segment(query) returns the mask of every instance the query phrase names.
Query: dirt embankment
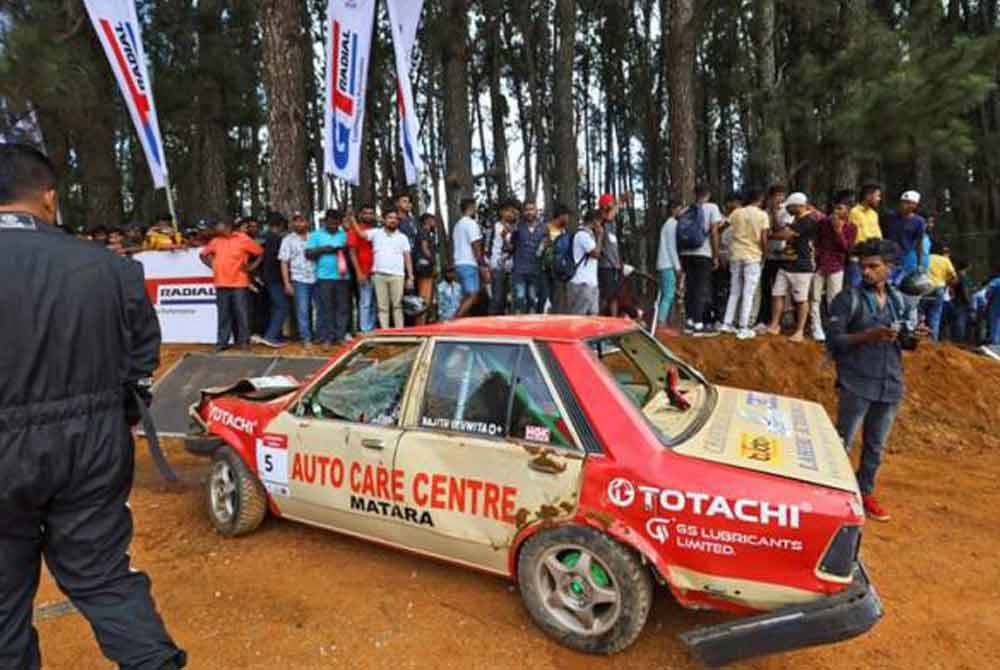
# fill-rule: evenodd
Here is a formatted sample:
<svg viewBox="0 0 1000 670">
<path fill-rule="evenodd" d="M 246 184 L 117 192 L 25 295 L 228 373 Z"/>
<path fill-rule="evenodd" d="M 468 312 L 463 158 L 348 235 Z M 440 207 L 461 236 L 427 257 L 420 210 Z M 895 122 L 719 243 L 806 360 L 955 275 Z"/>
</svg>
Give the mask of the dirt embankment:
<svg viewBox="0 0 1000 670">
<path fill-rule="evenodd" d="M 611 670 L 664 668 L 690 670 L 697 668 L 675 637 L 680 632 L 723 619 L 719 615 L 684 610 L 660 589 L 645 631 L 633 647 L 610 659 L 572 653 L 548 640 L 528 619 L 514 587 L 502 580 L 392 551 L 294 523 L 270 520 L 251 536 L 229 541 L 214 534 L 206 520 L 200 483 L 208 466 L 170 444 L 171 458 L 182 479 L 177 486 L 163 484 L 140 445 L 136 484 L 131 503 L 136 519 L 134 564 L 152 575 L 156 598 L 173 635 L 190 653 L 195 670 L 353 668 L 450 668 Z M 948 347 L 928 346 L 905 359 L 910 390 L 890 442 L 891 451 L 880 475 L 880 495 L 893 514 L 891 523 L 867 525 L 862 553 L 886 606 L 886 618 L 867 636 L 847 643 L 738 664 L 742 670 L 882 670 L 986 670 L 1000 667 L 1000 502 L 999 365 Z M 805 397 L 835 408 L 832 368 L 821 368 L 821 349 L 814 344 L 794 345 L 780 338 L 738 342 L 732 338 L 693 340 L 679 338 L 668 343 L 678 354 L 696 364 L 716 383 Z M 111 665 L 102 659 L 84 619 L 75 613 L 39 623 L 46 669 L 105 670 Z M 46 574 L 36 603 L 64 600 Z M 193 347 L 164 347 L 164 367 Z"/>
</svg>

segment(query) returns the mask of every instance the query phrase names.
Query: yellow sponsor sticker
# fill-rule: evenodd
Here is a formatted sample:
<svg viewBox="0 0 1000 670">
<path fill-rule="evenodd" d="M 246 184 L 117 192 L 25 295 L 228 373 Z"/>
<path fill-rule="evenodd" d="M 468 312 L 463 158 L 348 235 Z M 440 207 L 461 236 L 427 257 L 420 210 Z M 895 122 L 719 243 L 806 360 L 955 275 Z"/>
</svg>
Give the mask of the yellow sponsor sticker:
<svg viewBox="0 0 1000 670">
<path fill-rule="evenodd" d="M 741 453 L 742 457 L 750 460 L 777 466 L 781 461 L 781 445 L 779 440 L 765 435 L 743 433 L 741 436 Z"/>
</svg>

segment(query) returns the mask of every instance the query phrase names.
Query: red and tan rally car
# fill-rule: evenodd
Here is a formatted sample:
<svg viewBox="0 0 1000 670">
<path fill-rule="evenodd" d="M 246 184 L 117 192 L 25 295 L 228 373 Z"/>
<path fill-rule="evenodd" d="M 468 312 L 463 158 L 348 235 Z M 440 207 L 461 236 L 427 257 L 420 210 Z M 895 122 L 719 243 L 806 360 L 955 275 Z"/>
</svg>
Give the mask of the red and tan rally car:
<svg viewBox="0 0 1000 670">
<path fill-rule="evenodd" d="M 697 629 L 681 636 L 695 655 L 710 665 L 854 637 L 873 627 L 883 610 L 858 558 L 863 513 L 854 474 L 833 425 L 820 404 L 716 386 L 628 320 L 568 317 L 512 317 L 462 320 L 434 326 L 378 332 L 343 350 L 301 387 L 291 378 L 259 379 L 205 393 L 190 413 L 205 432 L 193 442 L 214 459 L 207 483 L 207 508 L 213 524 L 224 535 L 253 531 L 268 513 L 515 579 L 530 617 L 557 641 L 586 652 L 609 653 L 623 649 L 638 637 L 650 611 L 655 581 L 687 607 L 720 609 L 745 616 L 729 623 Z"/>
</svg>

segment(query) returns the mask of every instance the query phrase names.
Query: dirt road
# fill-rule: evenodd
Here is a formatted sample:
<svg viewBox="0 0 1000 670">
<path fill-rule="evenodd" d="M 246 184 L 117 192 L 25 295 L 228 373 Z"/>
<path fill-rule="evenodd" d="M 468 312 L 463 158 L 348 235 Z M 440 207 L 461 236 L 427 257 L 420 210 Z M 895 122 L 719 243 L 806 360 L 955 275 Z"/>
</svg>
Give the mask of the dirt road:
<svg viewBox="0 0 1000 670">
<path fill-rule="evenodd" d="M 643 669 L 696 668 L 675 636 L 684 630 L 722 620 L 722 616 L 683 610 L 661 589 L 645 632 L 633 647 L 614 658 L 595 658 L 572 652 L 549 641 L 530 621 L 513 586 L 503 580 L 380 548 L 356 540 L 286 522 L 269 520 L 250 537 L 225 541 L 211 530 L 204 512 L 200 482 L 208 466 L 171 443 L 170 456 L 183 481 L 170 487 L 159 479 L 141 448 L 132 505 L 136 520 L 133 563 L 153 576 L 155 596 L 174 636 L 189 652 L 193 669 L 432 668 Z M 1000 365 L 983 370 L 977 358 L 949 348 L 928 347 L 907 359 L 910 396 L 899 420 L 880 479 L 881 494 L 894 515 L 892 523 L 867 525 L 862 552 L 888 612 L 885 619 L 868 636 L 844 644 L 747 662 L 733 667 L 764 670 L 843 670 L 861 668 L 986 670 L 1000 667 L 1000 449 L 998 397 Z M 717 382 L 805 396 L 833 407 L 832 371 L 820 368 L 820 348 L 771 340 L 742 343 L 722 339 L 709 342 L 679 340 L 670 344 Z M 82 616 L 70 613 L 38 623 L 46 669 L 107 670 Z M 36 605 L 65 600 L 45 574 Z M 181 348 L 165 348 L 165 360 L 173 359 Z"/>
</svg>

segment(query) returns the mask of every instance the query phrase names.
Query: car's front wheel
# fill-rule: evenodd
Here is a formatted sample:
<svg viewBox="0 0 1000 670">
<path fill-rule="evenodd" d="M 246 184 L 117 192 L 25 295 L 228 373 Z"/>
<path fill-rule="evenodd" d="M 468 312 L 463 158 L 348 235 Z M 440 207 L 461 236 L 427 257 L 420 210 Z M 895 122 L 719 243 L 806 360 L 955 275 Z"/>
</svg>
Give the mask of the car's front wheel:
<svg viewBox="0 0 1000 670">
<path fill-rule="evenodd" d="M 218 532 L 227 536 L 236 536 L 251 532 L 259 526 L 265 516 L 267 508 L 267 499 L 263 487 L 258 479 L 250 470 L 239 455 L 230 446 L 223 446 L 215 450 L 206 486 L 207 492 L 207 509 L 211 522 Z"/>
<path fill-rule="evenodd" d="M 568 526 L 538 533 L 525 543 L 518 558 L 518 579 L 523 601 L 535 623 L 561 643 L 578 650 L 590 653 L 612 654 L 626 648 L 637 638 L 646 622 L 652 604 L 653 586 L 651 575 L 634 553 L 606 535 L 589 528 Z"/>
</svg>

